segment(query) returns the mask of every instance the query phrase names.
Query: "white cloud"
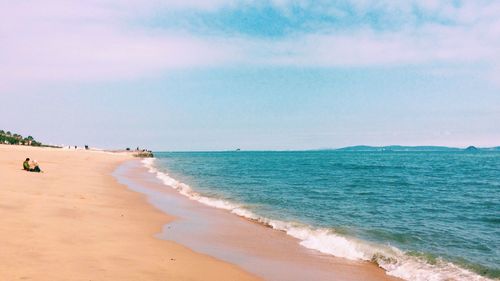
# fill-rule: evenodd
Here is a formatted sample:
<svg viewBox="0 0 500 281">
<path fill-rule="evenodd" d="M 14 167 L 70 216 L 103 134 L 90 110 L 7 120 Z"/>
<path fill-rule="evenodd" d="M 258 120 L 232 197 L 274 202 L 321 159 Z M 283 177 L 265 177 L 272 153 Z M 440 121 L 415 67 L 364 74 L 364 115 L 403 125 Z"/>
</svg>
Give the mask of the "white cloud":
<svg viewBox="0 0 500 281">
<path fill-rule="evenodd" d="M 460 28 L 449 26 L 428 25 L 416 30 L 406 30 L 382 33 L 367 29 L 348 32 L 340 32 L 308 34 L 281 40 L 264 40 L 243 44 L 247 46 L 247 52 L 252 54 L 252 60 L 261 63 L 315 66 L 388 66 L 444 63 L 461 64 L 491 63 L 499 60 L 500 34 L 479 26 L 468 28 Z"/>
<path fill-rule="evenodd" d="M 159 32 L 129 27 L 126 22 L 136 12 L 133 8 L 137 1 L 120 2 L 118 7 L 112 8 L 112 1 L 94 2 L 64 1 L 51 1 L 49 5 L 40 1 L 0 2 L 0 69 L 0 90 L 11 90 L 20 85 L 49 82 L 110 80 L 136 77 L 171 68 L 181 68 L 214 65 L 226 62 L 238 56 L 232 47 L 217 42 L 195 37 L 184 33 Z"/>
<path fill-rule="evenodd" d="M 0 1 L 0 74 L 1 78 L 0 92 L 23 85 L 50 82 L 107 80 L 135 78 L 169 69 L 238 64 L 317 66 L 325 67 L 360 66 L 386 66 L 412 64 L 450 63 L 455 64 L 486 64 L 487 76 L 495 81 L 500 81 L 500 19 L 500 2 L 486 1 L 466 1 L 460 6 L 455 6 L 449 1 L 426 0 L 422 1 L 344 1 L 355 8 L 359 14 L 365 14 L 374 9 L 381 9 L 387 14 L 395 14 L 400 17 L 413 17 L 412 7 L 416 5 L 427 13 L 452 23 L 445 25 L 424 22 L 390 31 L 375 31 L 368 25 L 353 30 L 323 29 L 313 33 L 296 32 L 291 36 L 279 39 L 260 39 L 247 36 L 204 36 L 189 34 L 185 32 L 166 32 L 130 25 L 131 21 L 146 18 L 162 10 L 194 9 L 207 12 L 213 11 L 221 7 L 244 7 L 261 1 L 240 0 L 182 1 L 96 0 L 84 1 L 68 0 L 38 1 Z M 313 5 L 311 1 L 272 0 L 271 2 L 286 13 L 290 5 L 306 6 Z M 343 10 L 324 1 L 324 9 L 340 15 Z"/>
</svg>

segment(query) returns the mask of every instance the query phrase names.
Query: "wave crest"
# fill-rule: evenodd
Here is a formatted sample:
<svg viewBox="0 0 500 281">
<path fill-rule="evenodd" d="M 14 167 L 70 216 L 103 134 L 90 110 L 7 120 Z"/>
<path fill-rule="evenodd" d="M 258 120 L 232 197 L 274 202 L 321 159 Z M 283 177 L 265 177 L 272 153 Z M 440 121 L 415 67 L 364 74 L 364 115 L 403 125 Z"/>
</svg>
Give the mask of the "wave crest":
<svg viewBox="0 0 500 281">
<path fill-rule="evenodd" d="M 154 166 L 155 158 L 142 159 L 142 164 L 164 184 L 176 190 L 181 194 L 192 200 L 197 201 L 208 206 L 226 210 L 236 215 L 255 221 L 272 228 L 281 231 L 299 240 L 300 245 L 330 255 L 356 261 L 367 261 L 375 263 L 385 270 L 387 274 L 407 280 L 418 281 L 494 281 L 438 258 L 433 264 L 423 258 L 409 255 L 397 248 L 391 246 L 377 245 L 350 237 L 343 236 L 331 229 L 315 228 L 300 223 L 275 220 L 260 216 L 244 208 L 240 205 L 220 199 L 204 196 L 193 190 L 190 186 L 171 177 L 166 173 L 160 171 Z"/>
</svg>

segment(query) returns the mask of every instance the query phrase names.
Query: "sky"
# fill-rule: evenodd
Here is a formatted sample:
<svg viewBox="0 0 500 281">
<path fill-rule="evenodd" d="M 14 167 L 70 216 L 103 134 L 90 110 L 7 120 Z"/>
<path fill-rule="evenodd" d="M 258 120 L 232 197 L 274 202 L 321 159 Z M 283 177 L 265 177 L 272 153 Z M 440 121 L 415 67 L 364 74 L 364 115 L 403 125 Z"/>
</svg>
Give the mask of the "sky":
<svg viewBox="0 0 500 281">
<path fill-rule="evenodd" d="M 104 148 L 142 147 L 157 150 L 276 150 L 333 148 L 354 145 L 392 145 L 499 146 L 500 139 L 500 1 L 476 0 L 422 0 L 418 1 L 366 0 L 312 1 L 308 0 L 48 0 L 0 0 L 0 129 L 33 136 L 44 143 L 63 145 L 87 145 Z"/>
</svg>

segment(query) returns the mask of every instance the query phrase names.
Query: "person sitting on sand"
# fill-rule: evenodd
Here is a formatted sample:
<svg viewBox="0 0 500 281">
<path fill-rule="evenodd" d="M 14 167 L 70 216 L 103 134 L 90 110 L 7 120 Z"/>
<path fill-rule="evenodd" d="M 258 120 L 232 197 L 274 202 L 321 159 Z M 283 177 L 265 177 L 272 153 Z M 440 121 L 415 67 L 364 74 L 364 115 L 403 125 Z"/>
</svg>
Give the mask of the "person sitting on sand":
<svg viewBox="0 0 500 281">
<path fill-rule="evenodd" d="M 23 163 L 23 168 L 25 171 L 34 172 L 42 172 L 39 166 L 37 161 L 35 160 L 33 160 L 30 164 L 30 158 L 26 158 L 26 159 Z M 32 167 L 34 168 L 31 168 Z"/>
<path fill-rule="evenodd" d="M 27 171 L 30 171 L 30 162 L 29 164 L 30 158 L 26 158 L 26 159 L 23 163 L 23 169 Z"/>
<path fill-rule="evenodd" d="M 29 170 L 32 172 L 42 172 L 40 168 L 39 167 L 38 162 L 35 160 L 33 160 L 32 164 L 33 168 Z"/>
</svg>

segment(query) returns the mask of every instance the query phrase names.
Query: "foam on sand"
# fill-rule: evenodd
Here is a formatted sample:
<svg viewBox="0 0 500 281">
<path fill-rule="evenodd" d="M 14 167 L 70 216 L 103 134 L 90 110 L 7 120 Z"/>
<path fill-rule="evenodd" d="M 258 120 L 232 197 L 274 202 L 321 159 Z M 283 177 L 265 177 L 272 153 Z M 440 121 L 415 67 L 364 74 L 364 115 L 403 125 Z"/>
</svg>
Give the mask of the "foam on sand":
<svg viewBox="0 0 500 281">
<path fill-rule="evenodd" d="M 154 157 L 142 160 L 144 166 L 167 186 L 176 190 L 181 194 L 190 199 L 212 207 L 226 210 L 232 213 L 284 232 L 293 237 L 297 238 L 302 246 L 327 254 L 356 261 L 372 261 L 385 270 L 387 274 L 407 280 L 424 281 L 456 280 L 479 281 L 491 280 L 439 258 L 432 263 L 422 257 L 410 255 L 399 249 L 388 245 L 379 245 L 338 234 L 334 229 L 316 228 L 300 223 L 275 220 L 260 216 L 254 213 L 238 204 L 215 198 L 204 196 L 193 190 L 190 186 L 171 177 L 166 173 L 159 171 L 154 165 L 155 161 Z"/>
</svg>

